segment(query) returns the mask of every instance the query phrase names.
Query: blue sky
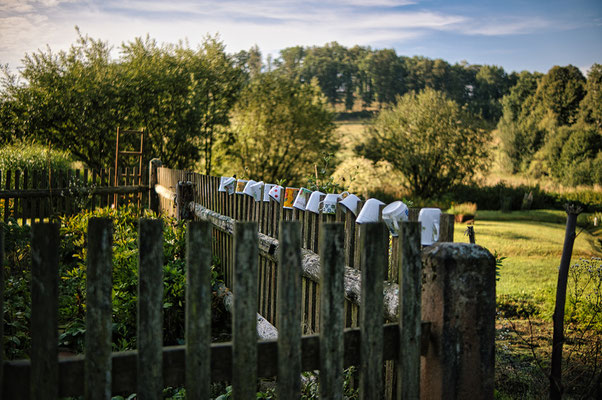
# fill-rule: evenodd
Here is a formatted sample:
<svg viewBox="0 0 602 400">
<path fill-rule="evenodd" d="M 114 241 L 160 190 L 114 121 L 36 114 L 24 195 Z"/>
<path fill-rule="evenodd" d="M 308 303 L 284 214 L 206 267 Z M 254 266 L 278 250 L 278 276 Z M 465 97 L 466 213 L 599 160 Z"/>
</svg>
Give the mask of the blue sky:
<svg viewBox="0 0 602 400">
<path fill-rule="evenodd" d="M 495 1 L 391 0 L 316 0 L 302 1 L 248 0 L 199 1 L 187 0 L 0 0 L 0 62 L 16 69 L 24 55 L 49 46 L 53 50 L 67 49 L 76 39 L 75 25 L 79 26 L 82 33 L 107 41 L 116 48 L 115 57 L 120 44 L 147 34 L 161 42 L 173 43 L 185 39 L 194 47 L 205 35 L 218 33 L 231 53 L 257 44 L 265 55 L 269 53 L 276 57 L 280 49 L 296 45 L 312 46 L 337 41 L 345 46 L 362 45 L 377 48 L 395 48 L 399 55 L 420 55 L 432 58 L 442 58 L 452 63 L 464 60 L 471 64 L 498 64 L 508 71 L 527 70 L 545 72 L 554 65 L 574 65 L 585 71 L 594 63 L 602 63 L 602 0 L 499 0 Z"/>
</svg>

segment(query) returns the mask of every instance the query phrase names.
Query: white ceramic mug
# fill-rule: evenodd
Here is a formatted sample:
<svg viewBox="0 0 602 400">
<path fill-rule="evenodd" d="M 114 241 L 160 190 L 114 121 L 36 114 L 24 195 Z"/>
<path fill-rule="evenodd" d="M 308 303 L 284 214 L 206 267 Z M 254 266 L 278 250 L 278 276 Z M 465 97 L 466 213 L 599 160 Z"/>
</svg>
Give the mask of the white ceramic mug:
<svg viewBox="0 0 602 400">
<path fill-rule="evenodd" d="M 274 185 L 270 190 L 268 193 L 269 193 L 269 196 L 279 203 L 281 202 L 283 187 L 279 185 Z"/>
<path fill-rule="evenodd" d="M 360 199 L 359 197 L 353 194 L 349 194 L 341 200 L 340 203 L 344 206 L 356 216 L 357 216 L 357 210 Z"/>
<path fill-rule="evenodd" d="M 424 208 L 419 211 L 418 221 L 422 223 L 421 242 L 422 245 L 431 245 L 439 240 L 441 210 L 437 208 Z"/>
<path fill-rule="evenodd" d="M 251 180 L 250 180 L 245 187 L 244 192 L 245 194 L 249 195 L 254 198 L 255 201 L 260 201 L 261 199 L 261 190 L 264 184 L 262 181 L 258 182 Z"/>
<path fill-rule="evenodd" d="M 270 197 L 269 194 L 273 187 L 278 186 L 275 184 L 264 184 L 264 188 L 263 201 L 265 202 L 269 202 Z"/>
<path fill-rule="evenodd" d="M 340 198 L 338 194 L 326 194 L 324 200 L 320 202 L 320 207 L 321 205 L 320 211 L 324 214 L 335 214 L 336 212 L 336 208 L 338 199 Z"/>
<path fill-rule="evenodd" d="M 401 201 L 395 201 L 384 208 L 382 212 L 382 219 L 386 224 L 390 231 L 393 236 L 398 236 L 400 232 L 400 222 L 403 220 L 407 221 L 409 217 L 409 210 L 406 204 Z"/>
<path fill-rule="evenodd" d="M 226 192 L 230 194 L 233 194 L 235 189 L 236 183 L 236 179 L 232 177 L 226 177 L 224 176 L 220 178 L 220 185 L 218 191 L 221 192 Z"/>
<path fill-rule="evenodd" d="M 378 199 L 371 198 L 366 201 L 361 210 L 355 222 L 359 224 L 366 223 L 375 222 L 379 222 L 379 216 L 380 206 L 386 204 Z"/>
<path fill-rule="evenodd" d="M 314 213 L 319 214 L 320 196 L 325 195 L 325 194 L 319 191 L 313 191 L 310 196 L 306 206 L 306 210 Z"/>
<path fill-rule="evenodd" d="M 295 202 L 294 200 L 293 207 L 294 207 L 301 210 L 305 210 L 310 196 L 312 192 L 308 189 L 304 188 L 300 188 L 299 192 L 296 197 Z"/>
</svg>

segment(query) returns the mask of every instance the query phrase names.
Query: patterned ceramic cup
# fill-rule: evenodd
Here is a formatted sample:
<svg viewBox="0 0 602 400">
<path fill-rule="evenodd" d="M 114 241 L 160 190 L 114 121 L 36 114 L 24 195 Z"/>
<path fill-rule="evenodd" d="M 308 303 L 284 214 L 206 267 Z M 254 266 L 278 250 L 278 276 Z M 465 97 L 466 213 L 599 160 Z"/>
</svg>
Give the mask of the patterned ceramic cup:
<svg viewBox="0 0 602 400">
<path fill-rule="evenodd" d="M 283 207 L 287 209 L 291 209 L 293 208 L 293 204 L 298 193 L 300 189 L 298 188 L 287 187 L 285 190 L 284 202 Z"/>
<path fill-rule="evenodd" d="M 306 206 L 306 210 L 314 213 L 319 214 L 320 196 L 326 195 L 325 194 L 319 191 L 314 191 L 310 196 Z"/>
<path fill-rule="evenodd" d="M 301 210 L 305 210 L 310 196 L 312 192 L 311 191 L 311 190 L 305 188 L 301 188 L 299 191 L 293 204 L 293 208 L 294 207 Z"/>
</svg>

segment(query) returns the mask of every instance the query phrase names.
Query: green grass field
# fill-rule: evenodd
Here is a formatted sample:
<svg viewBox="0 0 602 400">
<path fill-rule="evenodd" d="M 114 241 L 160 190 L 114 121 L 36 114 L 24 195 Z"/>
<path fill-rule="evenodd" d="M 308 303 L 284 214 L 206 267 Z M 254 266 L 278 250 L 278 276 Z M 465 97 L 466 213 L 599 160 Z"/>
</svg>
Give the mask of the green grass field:
<svg viewBox="0 0 602 400">
<path fill-rule="evenodd" d="M 511 295 L 526 294 L 534 295 L 556 289 L 557 271 L 561 257 L 565 233 L 566 215 L 564 211 L 542 210 L 503 213 L 496 211 L 478 211 L 474 226 L 476 239 L 476 243 L 506 258 L 501 269 L 501 276 L 497 286 L 497 294 L 507 294 Z M 594 232 L 590 227 L 589 231 L 578 227 L 571 263 L 575 263 L 581 257 L 602 256 L 602 247 L 600 241 L 602 237 L 602 228 Z M 466 224 L 456 224 L 454 238 L 455 242 L 467 242 L 468 238 L 464 235 Z"/>
</svg>

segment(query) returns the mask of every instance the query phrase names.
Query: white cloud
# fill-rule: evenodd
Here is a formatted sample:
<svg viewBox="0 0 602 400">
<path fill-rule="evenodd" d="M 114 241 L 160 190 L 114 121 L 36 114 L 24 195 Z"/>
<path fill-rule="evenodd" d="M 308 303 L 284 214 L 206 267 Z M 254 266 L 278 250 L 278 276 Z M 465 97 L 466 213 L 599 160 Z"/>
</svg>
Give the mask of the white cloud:
<svg viewBox="0 0 602 400">
<path fill-rule="evenodd" d="M 381 47 L 413 41 L 434 31 L 440 31 L 471 35 L 508 35 L 531 32 L 550 27 L 550 23 L 542 18 L 511 18 L 479 19 L 422 9 L 398 7 L 413 4 L 411 0 L 311 0 L 303 2 L 292 0 L 277 1 L 263 0 L 249 2 L 240 0 L 202 1 L 182 0 L 170 1 L 148 0 L 88 0 L 84 2 L 71 0 L 0 0 L 0 63 L 9 63 L 13 68 L 26 53 L 48 45 L 55 51 L 67 49 L 76 37 L 74 26 L 79 26 L 82 33 L 104 40 L 117 47 L 124 41 L 148 34 L 159 42 L 176 42 L 187 38 L 194 47 L 205 35 L 219 33 L 230 52 L 247 49 L 256 43 L 264 53 L 277 54 L 280 49 L 295 45 L 311 46 L 336 41 L 348 47 L 357 44 Z"/>
</svg>

